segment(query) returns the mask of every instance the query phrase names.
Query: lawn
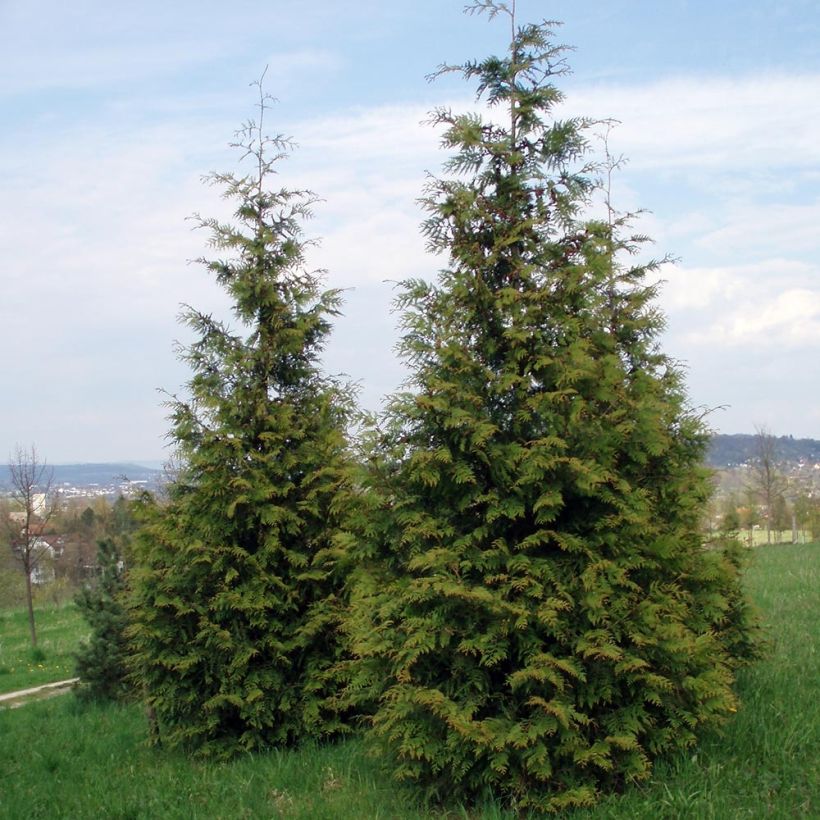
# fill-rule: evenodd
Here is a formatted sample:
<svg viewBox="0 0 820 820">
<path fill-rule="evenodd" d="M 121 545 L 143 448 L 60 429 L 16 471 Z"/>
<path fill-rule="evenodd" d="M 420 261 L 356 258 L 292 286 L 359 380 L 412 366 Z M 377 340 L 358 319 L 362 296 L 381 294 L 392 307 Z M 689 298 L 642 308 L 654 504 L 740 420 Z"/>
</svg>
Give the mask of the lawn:
<svg viewBox="0 0 820 820">
<path fill-rule="evenodd" d="M 74 604 L 66 604 L 59 607 L 48 606 L 35 608 L 35 620 L 38 637 L 38 650 L 32 650 L 29 634 L 28 617 L 26 609 L 0 610 L 0 694 L 45 683 L 67 679 L 74 676 L 74 663 L 72 655 L 81 640 L 90 631 Z"/>
<path fill-rule="evenodd" d="M 152 750 L 145 745 L 146 727 L 139 707 L 81 707 L 70 695 L 0 712 L 0 816 L 18 818 L 311 818 L 358 818 L 510 820 L 515 816 L 496 805 L 445 810 L 415 805 L 409 793 L 395 786 L 368 756 L 360 740 L 245 757 L 228 764 L 192 762 L 180 754 Z M 820 544 L 756 548 L 748 578 L 749 590 L 766 618 L 770 652 L 766 660 L 743 672 L 737 684 L 744 706 L 722 732 L 705 737 L 698 748 L 657 765 L 652 781 L 603 801 L 595 810 L 571 812 L 571 818 L 674 818 L 803 817 L 820 816 L 820 682 L 818 572 Z"/>
</svg>

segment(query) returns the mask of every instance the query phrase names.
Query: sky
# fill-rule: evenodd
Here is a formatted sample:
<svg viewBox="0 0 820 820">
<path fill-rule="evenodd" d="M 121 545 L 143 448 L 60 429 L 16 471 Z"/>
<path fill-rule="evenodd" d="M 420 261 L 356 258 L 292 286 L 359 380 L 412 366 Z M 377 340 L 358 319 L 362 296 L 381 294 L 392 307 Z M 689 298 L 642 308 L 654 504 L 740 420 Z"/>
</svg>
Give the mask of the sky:
<svg viewBox="0 0 820 820">
<path fill-rule="evenodd" d="M 227 216 L 227 204 L 201 178 L 210 171 L 237 171 L 238 154 L 228 147 L 235 130 L 255 113 L 252 83 L 267 67 L 266 88 L 278 100 L 268 116 L 271 132 L 291 135 L 299 147 L 280 167 L 281 184 L 313 190 L 320 199 L 305 235 L 319 239 L 309 264 L 327 270 L 326 285 L 346 289 L 344 310 L 325 353 L 325 367 L 359 383 L 361 405 L 373 410 L 407 375 L 395 355 L 398 316 L 391 311 L 395 282 L 411 276 L 433 278 L 448 260 L 428 254 L 418 228 L 423 215 L 417 203 L 426 178 L 446 159 L 435 130 L 423 122 L 435 106 L 475 110 L 474 88 L 453 76 L 431 83 L 425 77 L 438 66 L 505 51 L 506 26 L 462 13 L 464 0 L 356 0 L 258 0 L 113 3 L 100 0 L 0 0 L 0 385 L 0 455 L 32 443 L 50 464 L 167 459 L 167 397 L 182 392 L 189 371 L 177 358 L 177 344 L 191 340 L 177 318 L 182 303 L 227 319 L 231 305 L 202 266 L 189 262 L 208 253 L 206 234 L 193 228 L 191 215 Z M 560 114 L 617 119 L 609 150 L 628 159 L 613 181 L 613 203 L 621 211 L 645 210 L 636 227 L 654 239 L 653 255 L 676 260 L 663 267 L 659 306 L 668 318 L 662 348 L 684 366 L 690 400 L 720 433 L 747 433 L 762 425 L 779 434 L 820 439 L 820 4 L 811 0 L 517 0 L 519 21 L 559 20 L 573 73 L 558 82 L 566 97 Z"/>
</svg>

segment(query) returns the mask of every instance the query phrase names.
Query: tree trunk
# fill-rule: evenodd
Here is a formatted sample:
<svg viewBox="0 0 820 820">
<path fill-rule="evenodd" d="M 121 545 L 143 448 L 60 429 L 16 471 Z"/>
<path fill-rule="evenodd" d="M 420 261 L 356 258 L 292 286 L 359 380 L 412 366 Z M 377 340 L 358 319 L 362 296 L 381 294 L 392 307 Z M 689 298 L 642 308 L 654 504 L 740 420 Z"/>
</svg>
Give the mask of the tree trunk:
<svg viewBox="0 0 820 820">
<path fill-rule="evenodd" d="M 27 602 L 31 641 L 32 647 L 37 648 L 37 639 L 33 606 L 31 571 L 29 568 L 26 573 L 26 584 Z"/>
</svg>

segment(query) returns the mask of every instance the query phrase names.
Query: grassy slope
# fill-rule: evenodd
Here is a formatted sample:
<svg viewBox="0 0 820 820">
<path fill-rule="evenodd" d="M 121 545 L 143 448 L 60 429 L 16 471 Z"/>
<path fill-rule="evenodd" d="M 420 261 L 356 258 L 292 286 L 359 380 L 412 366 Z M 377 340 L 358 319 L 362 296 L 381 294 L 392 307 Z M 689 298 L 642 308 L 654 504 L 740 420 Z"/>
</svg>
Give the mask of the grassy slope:
<svg viewBox="0 0 820 820">
<path fill-rule="evenodd" d="M 74 671 L 73 652 L 89 630 L 73 603 L 61 607 L 35 608 L 35 618 L 40 654 L 33 654 L 30 642 L 27 611 L 23 609 L 0 611 L 0 694 L 73 677 Z"/>
<path fill-rule="evenodd" d="M 424 811 L 378 770 L 378 763 L 367 758 L 359 741 L 244 758 L 229 764 L 193 763 L 177 753 L 158 753 L 145 747 L 145 725 L 137 707 L 81 707 L 69 696 L 0 713 L 0 817 L 223 818 L 256 817 L 321 818 L 479 818 L 497 820 L 513 816 L 492 805 L 468 813 L 461 809 Z M 818 572 L 820 544 L 763 548 L 757 551 L 748 584 L 767 621 L 772 648 L 770 658 L 742 674 L 738 686 L 745 705 L 721 735 L 707 736 L 697 750 L 657 766 L 652 782 L 602 802 L 595 810 L 575 812 L 572 818 L 682 818 L 807 817 L 820 815 L 820 787 L 817 764 L 820 755 L 820 659 L 818 655 Z"/>
</svg>

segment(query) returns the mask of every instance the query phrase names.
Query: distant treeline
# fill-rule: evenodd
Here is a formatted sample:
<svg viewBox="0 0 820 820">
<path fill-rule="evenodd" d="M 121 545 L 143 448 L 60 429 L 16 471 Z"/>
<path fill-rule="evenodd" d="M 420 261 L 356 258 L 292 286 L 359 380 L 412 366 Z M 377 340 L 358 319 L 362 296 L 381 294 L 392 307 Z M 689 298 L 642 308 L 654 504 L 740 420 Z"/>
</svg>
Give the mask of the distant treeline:
<svg viewBox="0 0 820 820">
<path fill-rule="evenodd" d="M 153 487 L 163 482 L 163 471 L 131 463 L 97 463 L 90 464 L 54 465 L 53 487 L 58 488 L 64 484 L 79 488 L 97 485 L 104 486 L 115 485 L 125 481 L 144 481 Z M 756 452 L 756 436 L 752 434 L 715 434 L 712 439 L 707 455 L 707 463 L 714 467 L 725 467 L 753 460 Z M 797 439 L 791 436 L 782 436 L 777 438 L 778 457 L 787 462 L 810 461 L 820 464 L 820 441 L 812 439 Z M 8 466 L 3 464 L 0 468 L 0 493 L 9 491 L 11 485 Z"/>
<path fill-rule="evenodd" d="M 712 439 L 707 456 L 708 465 L 715 467 L 724 467 L 753 460 L 756 455 L 756 436 L 752 434 L 715 434 Z M 778 459 L 788 462 L 806 461 L 820 463 L 820 441 L 812 439 L 797 439 L 791 436 L 776 437 Z"/>
<path fill-rule="evenodd" d="M 104 486 L 115 485 L 125 481 L 143 481 L 154 487 L 163 481 L 163 471 L 131 463 L 97 463 L 90 464 L 54 465 L 53 487 L 58 488 L 64 484 L 80 488 L 97 485 Z M 724 467 L 749 461 L 755 457 L 756 437 L 752 434 L 715 434 L 712 439 L 707 455 L 707 463 L 714 467 Z M 788 462 L 807 461 L 820 462 L 820 441 L 812 439 L 797 439 L 791 436 L 777 437 L 778 458 Z M 4 464 L 0 466 L 0 492 L 8 491 L 11 486 L 8 466 Z"/>
</svg>

